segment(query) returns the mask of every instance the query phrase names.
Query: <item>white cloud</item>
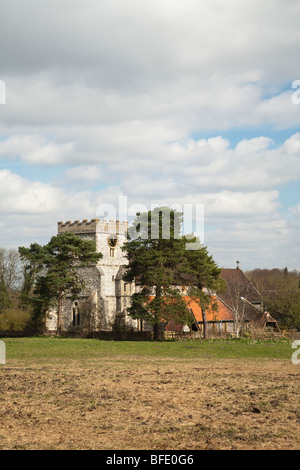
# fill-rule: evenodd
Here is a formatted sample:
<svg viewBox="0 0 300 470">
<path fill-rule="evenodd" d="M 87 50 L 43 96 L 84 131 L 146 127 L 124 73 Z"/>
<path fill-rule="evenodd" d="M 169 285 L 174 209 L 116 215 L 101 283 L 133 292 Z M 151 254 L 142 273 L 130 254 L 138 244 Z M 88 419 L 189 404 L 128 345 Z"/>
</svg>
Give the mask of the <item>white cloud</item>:
<svg viewBox="0 0 300 470">
<path fill-rule="evenodd" d="M 82 184 L 88 184 L 97 181 L 101 178 L 102 174 L 101 168 L 97 166 L 85 165 L 81 165 L 70 169 L 66 171 L 64 176 L 67 181 Z"/>
<path fill-rule="evenodd" d="M 266 0 L 263 4 L 257 0 L 230 0 L 225 3 L 221 0 L 190 1 L 178 0 L 153 0 L 150 5 L 147 0 L 128 0 L 125 4 L 122 0 L 98 1 L 67 0 L 63 2 L 56 0 L 41 3 L 34 0 L 28 0 L 25 7 L 23 0 L 15 0 L 13 10 L 9 0 L 2 0 L 2 15 L 5 19 L 2 29 L 4 37 L 12 40 L 7 42 L 8 47 L 3 58 L 3 69 L 32 70 L 60 67 L 87 70 L 91 73 L 101 72 L 101 83 L 111 88 L 123 82 L 123 86 L 137 85 L 144 78 L 147 84 L 160 82 L 164 77 L 166 81 L 175 74 L 196 73 L 208 76 L 217 71 L 221 74 L 231 69 L 233 76 L 246 70 L 261 73 L 274 80 L 273 73 L 285 74 L 287 70 L 297 72 L 298 47 L 295 38 L 298 31 L 299 5 L 297 1 L 290 0 L 287 8 L 284 0 Z M 25 51 L 31 51 L 31 60 L 29 63 Z M 16 30 L 24 34 L 13 35 Z M 264 65 L 268 58 L 268 70 Z M 15 8 L 19 14 L 15 15 Z"/>
<path fill-rule="evenodd" d="M 0 157 L 3 159 L 14 159 L 20 157 L 25 162 L 31 164 L 47 165 L 62 164 L 67 157 L 73 152 L 73 143 L 61 144 L 57 144 L 45 137 L 42 137 L 38 135 L 15 135 L 2 140 L 0 140 Z"/>
<path fill-rule="evenodd" d="M 40 165 L 74 165 L 64 175 L 66 182 L 79 181 L 87 183 L 98 180 L 111 182 L 123 175 L 121 185 L 125 191 L 135 194 L 142 193 L 146 185 L 153 188 L 152 194 L 169 189 L 183 194 L 187 192 L 212 192 L 224 189 L 242 191 L 272 190 L 290 181 L 300 179 L 300 167 L 298 163 L 300 156 L 300 134 L 296 133 L 275 149 L 270 139 L 263 136 L 247 140 L 243 139 L 233 149 L 228 141 L 220 136 L 215 138 L 195 140 L 191 139 L 185 144 L 164 142 L 164 136 L 155 135 L 155 129 L 147 136 L 146 128 L 140 127 L 136 143 L 131 140 L 132 133 L 126 134 L 130 127 L 126 126 L 115 140 L 110 132 L 99 134 L 96 129 L 87 131 L 87 136 L 82 135 L 82 141 L 76 145 L 72 142 L 62 142 L 58 140 L 43 138 L 36 135 L 16 135 L 0 141 L 0 157 L 7 160 L 19 157 L 23 162 Z"/>
<path fill-rule="evenodd" d="M 237 217 L 246 218 L 250 216 L 258 216 L 264 214 L 270 214 L 279 208 L 279 204 L 276 200 L 278 196 L 278 191 L 265 192 L 261 191 L 251 193 L 223 191 L 219 193 L 209 194 L 204 195 L 203 199 L 206 211 L 209 217 Z"/>
<path fill-rule="evenodd" d="M 205 243 L 216 260 L 221 265 L 232 266 L 238 257 L 246 268 L 271 265 L 276 251 L 276 265 L 283 263 L 295 267 L 293 258 L 289 252 L 289 248 L 296 235 L 291 229 L 292 227 L 278 212 L 278 192 L 272 191 L 247 193 L 226 191 L 211 193 L 188 193 L 183 197 L 178 197 L 169 184 L 164 197 L 159 194 L 156 201 L 153 197 L 153 188 L 141 187 L 137 194 L 130 194 L 128 198 L 128 208 L 138 203 L 150 209 L 152 204 L 176 204 L 184 209 L 184 204 L 192 204 L 194 211 L 197 204 L 204 204 L 205 212 L 204 226 L 205 230 Z M 124 194 L 121 187 L 112 186 L 96 192 L 86 190 L 68 191 L 53 185 L 30 181 L 3 169 L 0 173 L 0 210 L 3 215 L 0 237 L 0 246 L 14 246 L 27 245 L 33 242 L 46 243 L 56 232 L 57 220 L 74 220 L 95 217 L 98 205 L 108 202 L 114 205 L 118 214 L 118 196 Z M 293 211 L 296 217 L 299 213 L 298 205 Z"/>
<path fill-rule="evenodd" d="M 120 194 L 126 195 L 135 203 L 204 203 L 207 224 L 215 228 L 208 235 L 212 248 L 229 261 L 237 249 L 250 260 L 272 262 L 276 264 L 280 242 L 283 247 L 282 256 L 289 254 L 288 241 L 292 244 L 298 232 L 297 219 L 300 209 L 295 205 L 284 219 L 279 202 L 281 186 L 300 178 L 300 134 L 296 133 L 280 145 L 271 141 L 264 130 L 251 139 L 244 139 L 244 129 L 294 129 L 300 126 L 300 107 L 292 103 L 289 85 L 298 77 L 300 3 L 296 0 L 269 0 L 227 0 L 190 0 L 153 0 L 67 1 L 2 0 L 0 42 L 5 44 L 1 61 L 1 73 L 7 89 L 7 104 L 0 109 L 0 157 L 7 170 L 1 170 L 0 209 L 6 218 L 0 232 L 4 243 L 22 236 L 45 235 L 55 233 L 57 220 L 95 217 L 96 206 L 105 199 L 115 198 Z M 236 147 L 223 137 L 223 131 L 234 129 L 239 136 Z M 219 135 L 214 138 L 196 138 L 197 135 Z M 24 167 L 31 180 L 21 176 Z M 46 184 L 46 179 L 47 166 L 52 167 Z M 18 233 L 13 229 L 18 214 Z"/>
<path fill-rule="evenodd" d="M 299 218 L 298 221 L 300 221 L 300 201 L 298 204 L 291 208 L 290 207 L 290 212 L 295 216 Z"/>
<path fill-rule="evenodd" d="M 36 181 L 31 182 L 7 170 L 0 170 L 0 209 L 2 213 L 21 214 L 35 214 L 52 213 L 59 210 L 60 204 L 60 200 L 62 193 L 59 189 L 54 187 L 49 184 L 44 184 L 40 182 Z"/>
</svg>

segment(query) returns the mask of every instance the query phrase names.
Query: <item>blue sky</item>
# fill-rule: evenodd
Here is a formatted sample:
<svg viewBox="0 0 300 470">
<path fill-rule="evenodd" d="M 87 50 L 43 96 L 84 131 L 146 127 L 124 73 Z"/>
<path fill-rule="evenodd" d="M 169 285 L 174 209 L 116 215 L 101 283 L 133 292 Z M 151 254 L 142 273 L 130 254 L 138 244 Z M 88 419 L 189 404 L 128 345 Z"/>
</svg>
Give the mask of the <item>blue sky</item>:
<svg viewBox="0 0 300 470">
<path fill-rule="evenodd" d="M 300 78 L 298 65 L 300 5 L 297 0 L 242 0 L 202 0 L 129 1 L 37 0 L 1 0 L 0 79 L 6 83 L 6 104 L 0 104 L 0 246 L 16 247 L 34 242 L 45 243 L 56 231 L 56 221 L 95 217 L 100 204 L 109 203 L 117 207 L 120 196 L 126 196 L 130 207 L 137 204 L 150 208 L 151 204 L 204 205 L 204 243 L 220 266 L 233 268 L 238 258 L 243 269 L 283 267 L 300 270 L 299 230 L 300 202 L 300 105 L 292 101 L 292 83 Z"/>
</svg>

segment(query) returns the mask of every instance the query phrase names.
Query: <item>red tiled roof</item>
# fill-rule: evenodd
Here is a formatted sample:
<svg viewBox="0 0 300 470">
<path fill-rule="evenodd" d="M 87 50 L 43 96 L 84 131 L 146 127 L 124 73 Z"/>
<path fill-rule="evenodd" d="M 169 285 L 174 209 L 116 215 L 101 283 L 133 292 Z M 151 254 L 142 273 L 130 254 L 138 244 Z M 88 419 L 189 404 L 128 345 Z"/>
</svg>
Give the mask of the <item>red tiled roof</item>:
<svg viewBox="0 0 300 470">
<path fill-rule="evenodd" d="M 216 321 L 214 322 L 227 321 L 233 321 L 233 313 L 231 309 L 220 300 L 217 296 L 213 295 L 212 297 L 212 301 L 210 305 L 206 310 L 206 315 L 207 321 L 211 322 Z M 188 296 L 183 296 L 187 304 L 188 308 L 190 308 L 197 323 L 203 321 L 202 312 L 200 304 Z M 213 308 L 213 304 L 217 308 L 215 311 Z M 149 297 L 151 301 L 154 297 Z"/>
<path fill-rule="evenodd" d="M 232 310 L 225 305 L 217 296 L 212 296 L 212 302 L 210 306 L 206 310 L 206 315 L 207 321 L 233 321 L 233 314 Z M 189 297 L 184 297 L 189 307 L 192 311 L 196 321 L 201 323 L 203 320 L 201 307 L 198 302 L 194 301 Z M 213 310 L 212 304 L 217 305 L 217 311 Z"/>
</svg>

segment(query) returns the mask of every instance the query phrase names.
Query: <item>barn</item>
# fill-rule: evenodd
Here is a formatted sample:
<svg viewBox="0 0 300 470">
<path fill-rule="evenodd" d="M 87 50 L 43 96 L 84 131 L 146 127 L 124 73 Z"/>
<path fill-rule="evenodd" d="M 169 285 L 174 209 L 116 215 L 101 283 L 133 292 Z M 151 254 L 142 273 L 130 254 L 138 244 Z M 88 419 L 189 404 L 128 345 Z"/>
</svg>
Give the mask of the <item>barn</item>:
<svg viewBox="0 0 300 470">
<path fill-rule="evenodd" d="M 232 334 L 236 332 L 237 327 L 241 330 L 247 329 L 251 326 L 260 329 L 270 328 L 276 331 L 280 331 L 276 320 L 269 313 L 264 311 L 261 295 L 247 278 L 241 269 L 236 268 L 234 269 L 222 269 L 220 276 L 226 283 L 227 288 L 224 293 L 211 293 L 211 306 L 203 311 L 200 302 L 188 296 L 184 297 L 191 313 L 192 328 L 188 330 L 187 325 L 179 325 L 174 322 L 170 322 L 164 326 L 165 336 L 173 336 L 190 333 L 191 331 L 198 332 L 198 335 L 203 336 L 204 330 L 204 313 L 206 318 L 206 322 L 207 332 L 209 336 L 214 336 Z"/>
</svg>

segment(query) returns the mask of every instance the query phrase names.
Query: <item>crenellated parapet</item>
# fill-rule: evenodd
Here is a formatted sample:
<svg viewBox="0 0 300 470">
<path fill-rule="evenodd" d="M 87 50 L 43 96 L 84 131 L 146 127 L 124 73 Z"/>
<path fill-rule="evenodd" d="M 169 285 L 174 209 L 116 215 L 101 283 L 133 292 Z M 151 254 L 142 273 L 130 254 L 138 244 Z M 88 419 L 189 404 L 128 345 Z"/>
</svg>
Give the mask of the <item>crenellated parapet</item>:
<svg viewBox="0 0 300 470">
<path fill-rule="evenodd" d="M 73 222 L 69 220 L 65 222 L 58 222 L 58 234 L 63 233 L 69 232 L 72 233 L 92 233 L 96 232 L 96 230 L 98 219 L 94 219 L 90 220 L 85 219 L 81 221 L 77 220 Z"/>
<path fill-rule="evenodd" d="M 69 220 L 65 222 L 58 222 L 58 234 L 67 232 L 81 234 L 101 233 L 114 234 L 125 234 L 128 229 L 128 221 L 120 221 L 93 219 L 89 220 L 84 218 L 82 221 L 77 220 L 73 221 L 73 222 Z"/>
</svg>

